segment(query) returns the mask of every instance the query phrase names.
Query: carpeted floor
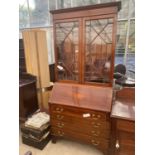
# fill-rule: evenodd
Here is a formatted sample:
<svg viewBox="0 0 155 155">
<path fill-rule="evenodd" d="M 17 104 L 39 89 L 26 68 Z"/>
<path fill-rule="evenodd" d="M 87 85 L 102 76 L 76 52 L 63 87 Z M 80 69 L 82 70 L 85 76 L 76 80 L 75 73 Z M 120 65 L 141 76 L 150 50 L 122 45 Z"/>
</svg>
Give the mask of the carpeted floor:
<svg viewBox="0 0 155 155">
<path fill-rule="evenodd" d="M 21 135 L 20 133 L 19 146 L 19 155 L 24 155 L 24 153 L 28 151 L 32 151 L 32 155 L 103 155 L 103 153 L 95 148 L 95 147 L 88 145 L 80 143 L 67 140 L 58 140 L 56 144 L 52 144 L 51 141 L 49 142 L 43 150 L 36 149 L 32 147 L 28 146 L 24 144 L 22 144 Z"/>
</svg>

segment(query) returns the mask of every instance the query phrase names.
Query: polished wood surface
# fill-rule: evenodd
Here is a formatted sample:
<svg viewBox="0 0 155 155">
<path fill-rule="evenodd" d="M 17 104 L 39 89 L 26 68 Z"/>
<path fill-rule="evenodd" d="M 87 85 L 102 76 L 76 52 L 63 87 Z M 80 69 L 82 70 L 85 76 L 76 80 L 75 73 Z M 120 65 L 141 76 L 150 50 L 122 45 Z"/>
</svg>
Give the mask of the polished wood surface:
<svg viewBox="0 0 155 155">
<path fill-rule="evenodd" d="M 115 97 L 116 99 L 113 104 L 112 107 L 111 117 L 119 118 L 127 120 L 135 120 L 135 88 L 125 88 L 121 90 L 116 92 L 116 96 Z"/>
<path fill-rule="evenodd" d="M 134 121 L 130 121 L 126 120 L 122 119 L 124 120 L 120 119 L 119 119 L 118 118 L 117 123 L 116 125 L 118 126 L 116 126 L 118 130 L 120 130 L 128 132 L 134 132 L 135 130 L 135 126 Z"/>
<path fill-rule="evenodd" d="M 75 132 L 88 135 L 92 135 L 96 137 L 96 138 L 100 137 L 102 140 L 102 138 L 106 138 L 109 139 L 110 132 L 109 129 L 111 128 L 107 127 L 106 127 L 108 123 L 106 124 L 107 123 L 103 123 L 103 124 L 100 128 L 99 130 L 94 128 L 93 128 L 92 124 L 88 124 L 87 121 L 83 122 L 79 119 L 75 120 L 77 119 L 72 119 L 73 124 L 70 126 L 71 121 L 66 122 L 62 121 L 63 122 L 53 120 L 52 122 L 52 126 L 56 126 L 54 127 L 61 129 L 59 128 L 63 128 L 63 130 L 73 130 L 71 131 Z M 79 125 L 80 127 L 82 123 L 82 128 L 79 128 Z M 77 121 L 76 123 L 73 121 Z M 100 131 L 103 130 L 103 132 Z"/>
<path fill-rule="evenodd" d="M 112 128 L 111 147 L 111 155 L 134 155 L 135 153 L 135 88 L 123 88 L 123 89 L 117 92 L 116 93 L 115 100 L 112 106 L 112 110 L 111 114 L 112 120 Z"/>
<path fill-rule="evenodd" d="M 59 137 L 64 138 L 75 140 L 75 139 L 80 142 L 82 141 L 82 142 L 90 144 L 98 148 L 102 151 L 106 152 L 108 151 L 104 151 L 108 149 L 109 145 L 109 140 L 105 139 L 104 141 L 102 138 L 101 136 L 101 138 L 95 137 L 85 134 L 78 132 L 76 132 L 76 135 L 74 131 L 70 130 L 67 129 L 67 130 L 57 128 L 53 128 L 52 133 L 52 135 Z"/>
<path fill-rule="evenodd" d="M 84 116 L 82 115 L 86 113 L 90 114 L 89 113 L 93 114 L 88 117 L 87 118 L 88 121 L 89 119 L 92 120 L 92 119 L 97 120 L 104 121 L 102 122 L 109 120 L 109 115 L 107 113 L 99 111 L 85 109 L 76 107 L 77 110 L 75 112 L 75 107 L 72 107 L 64 105 L 52 104 L 51 111 L 52 109 L 53 114 L 52 118 L 53 116 L 54 118 L 55 114 L 59 113 L 63 112 L 63 115 L 65 115 L 65 117 L 63 116 L 61 116 L 63 120 L 65 119 L 66 115 L 68 115 L 69 113 L 69 115 L 77 118 L 78 119 Z M 59 117 L 59 115 L 59 114 L 56 116 Z M 73 112 L 74 110 L 74 114 Z M 61 118 L 57 118 L 59 119 Z"/>
<path fill-rule="evenodd" d="M 56 83 L 55 84 L 51 93 L 51 95 L 49 101 L 51 103 L 58 103 L 63 105 L 67 105 L 69 106 L 85 108 L 94 110 L 95 109 L 101 111 L 105 111 L 109 112 L 111 111 L 112 97 L 112 88 L 110 87 L 102 87 L 90 86 L 75 84 Z"/>
<path fill-rule="evenodd" d="M 111 128 L 111 120 L 110 115 L 112 99 L 112 87 L 103 87 L 89 86 L 77 84 L 55 83 L 51 92 L 49 103 L 49 110 L 51 126 L 52 126 L 51 130 L 52 140 L 54 144 L 57 138 L 67 138 L 83 142 L 94 145 L 101 150 L 106 154 L 109 152 Z"/>
<path fill-rule="evenodd" d="M 51 130 L 52 142 L 56 143 L 57 139 L 60 138 L 64 138 L 71 139 L 86 143 L 93 145 L 102 151 L 106 154 L 109 150 L 110 140 L 111 127 L 110 120 L 110 113 L 105 112 L 96 110 L 87 110 L 80 107 L 80 108 L 75 107 L 66 105 L 56 104 L 49 103 L 50 118 L 51 126 L 52 126 Z"/>
</svg>

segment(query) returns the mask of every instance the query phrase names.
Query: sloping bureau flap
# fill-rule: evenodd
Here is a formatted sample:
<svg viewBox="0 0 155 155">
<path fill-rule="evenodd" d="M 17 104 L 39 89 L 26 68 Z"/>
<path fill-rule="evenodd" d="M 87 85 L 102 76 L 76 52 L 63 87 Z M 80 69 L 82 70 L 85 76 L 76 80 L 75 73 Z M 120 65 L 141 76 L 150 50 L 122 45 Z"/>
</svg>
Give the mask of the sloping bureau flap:
<svg viewBox="0 0 155 155">
<path fill-rule="evenodd" d="M 83 108 L 96 110 L 109 112 L 111 111 L 112 97 L 112 87 L 100 87 L 76 84 L 57 83 L 55 83 L 50 95 L 49 103 L 59 104 L 66 105 L 70 106 Z"/>
</svg>

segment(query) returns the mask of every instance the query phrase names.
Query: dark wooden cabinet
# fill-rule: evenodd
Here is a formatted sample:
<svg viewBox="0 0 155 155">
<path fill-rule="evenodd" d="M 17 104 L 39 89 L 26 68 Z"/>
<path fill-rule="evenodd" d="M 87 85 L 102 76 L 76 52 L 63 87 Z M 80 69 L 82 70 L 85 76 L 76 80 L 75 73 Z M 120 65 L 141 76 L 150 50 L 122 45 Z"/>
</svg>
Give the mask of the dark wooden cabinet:
<svg viewBox="0 0 155 155">
<path fill-rule="evenodd" d="M 112 116 L 112 137 L 111 142 L 112 146 L 111 151 L 111 155 L 134 155 L 135 153 L 135 108 L 134 104 L 135 94 L 135 89 L 133 88 L 124 88 L 124 89 L 116 93 L 116 99 L 112 107 L 111 118 Z"/>
<path fill-rule="evenodd" d="M 114 65 L 115 42 L 116 38 L 116 32 L 117 14 L 121 7 L 121 2 L 113 2 L 110 3 L 86 6 L 51 11 L 53 18 L 54 37 L 55 59 L 56 60 L 55 67 L 55 80 L 58 82 L 54 84 L 49 101 L 49 109 L 51 121 L 51 129 L 52 141 L 56 143 L 56 139 L 61 137 L 65 138 L 69 138 L 90 144 L 95 146 L 104 152 L 104 154 L 109 154 L 110 150 L 111 126 L 111 120 L 110 116 L 112 103 L 112 89 Z"/>
<path fill-rule="evenodd" d="M 25 57 L 24 50 L 23 39 L 19 39 L 19 71 L 22 72 L 26 72 L 26 68 Z"/>
<path fill-rule="evenodd" d="M 49 103 L 49 108 L 50 112 L 51 122 L 52 130 L 51 128 L 52 141 L 55 142 L 57 138 L 63 137 L 64 138 L 68 138 L 94 145 L 106 154 L 108 154 L 109 151 L 110 141 L 111 125 L 110 116 L 112 96 L 112 88 L 106 87 L 101 87 L 89 86 L 74 84 L 68 84 L 56 83 L 53 88 L 50 98 Z"/>
<path fill-rule="evenodd" d="M 25 121 L 28 117 L 29 116 L 33 114 L 38 108 L 37 90 L 36 87 L 36 77 L 32 75 L 25 73 L 21 73 L 19 77 L 19 117 L 20 121 Z"/>
</svg>

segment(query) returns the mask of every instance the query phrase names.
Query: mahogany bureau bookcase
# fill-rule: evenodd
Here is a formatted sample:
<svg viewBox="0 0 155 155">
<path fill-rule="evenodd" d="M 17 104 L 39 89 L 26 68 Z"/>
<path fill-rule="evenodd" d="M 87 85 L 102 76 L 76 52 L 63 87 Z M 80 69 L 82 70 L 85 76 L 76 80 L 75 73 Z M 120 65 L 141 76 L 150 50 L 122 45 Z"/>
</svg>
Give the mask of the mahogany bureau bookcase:
<svg viewBox="0 0 155 155">
<path fill-rule="evenodd" d="M 121 7 L 121 2 L 113 2 L 111 3 L 99 4 L 95 5 L 85 6 L 51 11 L 53 19 L 54 48 L 55 52 L 55 78 L 56 82 L 51 92 L 49 102 L 49 109 L 51 121 L 51 129 L 52 141 L 55 142 L 59 138 L 68 138 L 91 144 L 102 150 L 104 154 L 108 154 L 110 148 L 111 122 L 110 115 L 112 103 L 112 89 L 114 65 L 114 60 L 116 37 L 117 14 Z"/>
<path fill-rule="evenodd" d="M 111 104 L 112 96 L 112 89 L 109 87 L 100 87 L 90 86 L 75 84 L 65 84 L 56 83 L 52 91 L 51 97 L 49 101 L 49 106 L 51 117 L 51 122 L 52 130 L 51 128 L 52 139 L 54 143 L 57 137 L 61 137 L 74 139 L 91 144 L 102 150 L 102 151 L 106 153 L 108 151 L 110 142 L 110 132 L 111 128 L 110 119 Z"/>
</svg>

